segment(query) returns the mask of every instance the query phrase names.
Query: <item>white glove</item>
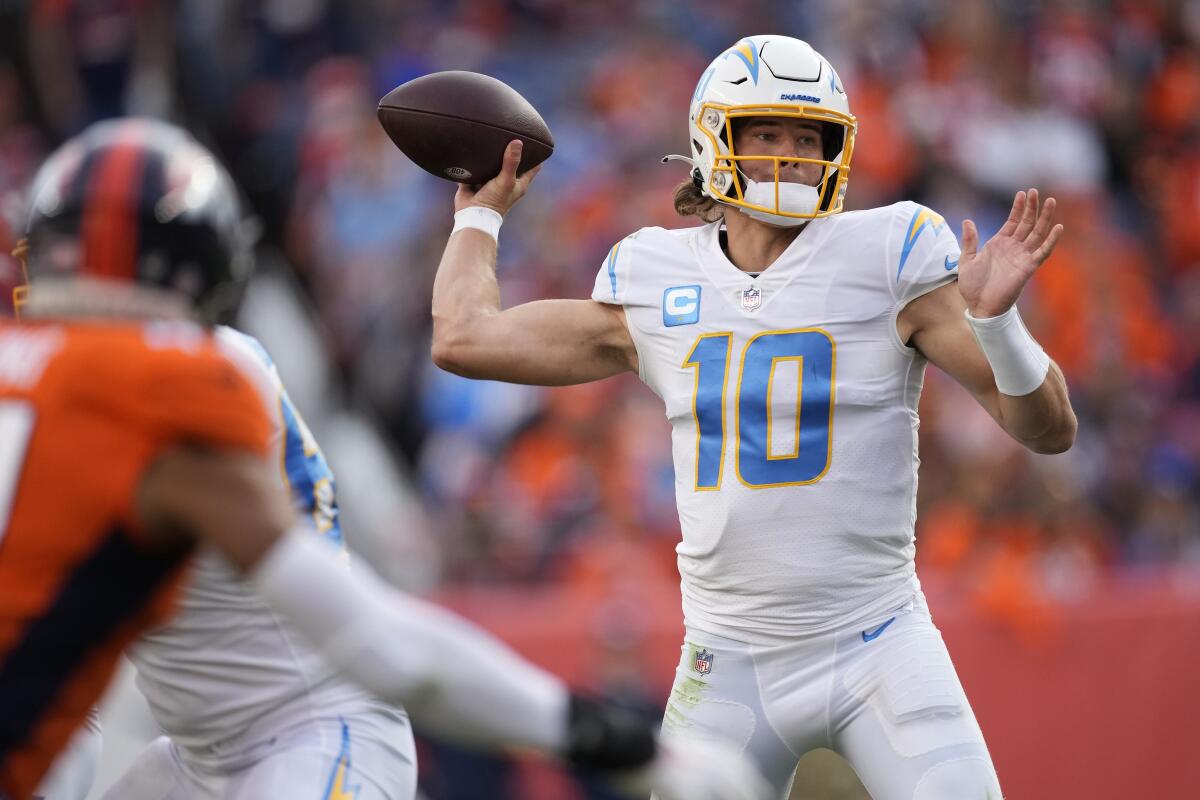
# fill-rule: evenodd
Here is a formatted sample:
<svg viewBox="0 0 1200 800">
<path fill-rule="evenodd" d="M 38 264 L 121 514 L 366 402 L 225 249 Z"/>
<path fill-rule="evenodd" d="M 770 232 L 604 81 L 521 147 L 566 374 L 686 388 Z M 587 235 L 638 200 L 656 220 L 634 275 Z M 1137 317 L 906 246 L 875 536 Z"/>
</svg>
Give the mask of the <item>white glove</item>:
<svg viewBox="0 0 1200 800">
<path fill-rule="evenodd" d="M 771 795 L 771 788 L 749 756 L 728 743 L 711 740 L 692 740 L 685 742 L 660 739 L 658 753 L 653 761 L 642 769 L 615 777 L 612 782 L 617 790 L 631 797 L 644 798 L 652 791 L 656 800 L 765 800 Z"/>
</svg>

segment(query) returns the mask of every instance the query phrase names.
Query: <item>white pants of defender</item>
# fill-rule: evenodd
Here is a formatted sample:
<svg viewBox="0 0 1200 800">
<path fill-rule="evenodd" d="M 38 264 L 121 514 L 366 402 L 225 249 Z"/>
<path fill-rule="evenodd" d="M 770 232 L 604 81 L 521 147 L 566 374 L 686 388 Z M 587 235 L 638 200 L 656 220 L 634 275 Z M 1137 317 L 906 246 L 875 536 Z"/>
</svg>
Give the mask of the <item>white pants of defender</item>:
<svg viewBox="0 0 1200 800">
<path fill-rule="evenodd" d="M 117 782 L 104 794 L 104 800 L 262 800 L 269 797 L 296 800 L 410 800 L 416 795 L 416 759 L 411 730 L 405 715 L 380 712 L 306 722 L 287 729 L 264 741 L 246 748 L 239 758 L 224 758 L 219 766 L 203 766 L 188 757 L 166 736 L 152 742 Z"/>
<path fill-rule="evenodd" d="M 692 738 L 734 740 L 753 756 L 781 799 L 788 797 L 797 761 L 805 752 L 823 747 L 836 751 L 850 763 L 874 800 L 1001 800 L 1001 791 L 990 755 L 940 634 L 931 619 L 923 595 L 918 594 L 902 608 L 858 628 L 767 646 L 750 645 L 689 628 L 663 724 L 663 734 L 683 743 Z"/>
<path fill-rule="evenodd" d="M 34 800 L 84 800 L 91 789 L 102 754 L 103 740 L 97 711 L 93 709 L 88 715 L 83 726 L 75 732 L 67 748 L 59 754 L 49 772 L 44 778 L 33 796 Z"/>
</svg>

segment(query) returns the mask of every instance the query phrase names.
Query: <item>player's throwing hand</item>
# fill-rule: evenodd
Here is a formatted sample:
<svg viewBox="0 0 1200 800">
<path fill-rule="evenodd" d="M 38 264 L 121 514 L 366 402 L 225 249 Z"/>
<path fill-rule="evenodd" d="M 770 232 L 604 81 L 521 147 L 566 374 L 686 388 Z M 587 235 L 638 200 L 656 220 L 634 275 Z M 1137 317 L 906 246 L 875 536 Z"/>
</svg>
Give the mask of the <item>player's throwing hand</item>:
<svg viewBox="0 0 1200 800">
<path fill-rule="evenodd" d="M 1050 227 L 1056 203 L 1052 196 L 1039 209 L 1037 189 L 1016 193 L 1010 214 L 1003 227 L 978 251 L 979 236 L 973 220 L 964 220 L 962 232 L 962 251 L 959 267 L 959 290 L 972 316 L 979 319 L 999 316 L 1012 307 L 1025 285 L 1037 269 L 1050 255 L 1064 231 L 1061 223 Z"/>
<path fill-rule="evenodd" d="M 525 194 L 529 185 L 540 169 L 541 165 L 533 168 L 518 177 L 517 170 L 521 160 L 523 145 L 520 140 L 513 140 L 507 146 L 504 153 L 501 171 L 496 177 L 481 186 L 459 185 L 455 198 L 455 212 L 468 207 L 477 206 L 489 208 L 503 215 Z"/>
</svg>

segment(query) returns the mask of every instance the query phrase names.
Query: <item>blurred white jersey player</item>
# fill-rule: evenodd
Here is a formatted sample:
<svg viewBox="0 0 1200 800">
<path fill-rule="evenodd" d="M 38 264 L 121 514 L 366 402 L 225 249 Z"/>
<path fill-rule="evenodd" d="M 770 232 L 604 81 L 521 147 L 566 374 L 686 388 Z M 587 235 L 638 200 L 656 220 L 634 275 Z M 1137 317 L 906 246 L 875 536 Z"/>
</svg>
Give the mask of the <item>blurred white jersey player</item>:
<svg viewBox="0 0 1200 800">
<path fill-rule="evenodd" d="M 1012 303 L 1062 232 L 1050 227 L 1053 199 L 1039 212 L 1035 191 L 1018 193 L 1007 225 L 981 249 L 972 222 L 964 223 L 963 247 L 940 215 L 911 201 L 866 211 L 841 212 L 857 127 L 840 80 L 829 63 L 804 42 L 776 35 L 741 39 L 712 63 L 698 82 L 689 115 L 691 179 L 676 191 L 676 210 L 698 214 L 710 224 L 683 230 L 645 228 L 615 244 L 599 269 L 591 301 L 546 300 L 500 311 L 490 262 L 495 248 L 479 233 L 451 236 L 434 289 L 434 360 L 470 377 L 552 384 L 582 382 L 633 369 L 664 402 L 672 433 L 678 509 L 684 538 L 677 551 L 687 635 L 662 731 L 679 744 L 731 739 L 755 757 L 781 799 L 787 797 L 798 758 L 824 746 L 845 755 L 875 800 L 1000 800 L 999 784 L 989 753 L 938 630 L 933 625 L 914 571 L 918 406 L 926 363 L 935 363 L 962 383 L 1011 435 L 1035 451 L 1054 452 L 1070 447 L 1075 425 L 1061 374 L 1023 328 Z M 495 233 L 502 215 L 530 185 L 512 163 L 500 177 L 479 189 L 459 189 L 455 228 Z"/>
<path fill-rule="evenodd" d="M 4 448 L 5 486 L 14 508 L 0 553 L 11 590 L 1 593 L 6 640 L 0 795 L 20 800 L 48 791 L 76 797 L 90 777 L 87 736 L 76 757 L 49 773 L 112 676 L 117 657 L 136 635 L 146 636 L 133 657 L 153 713 L 169 735 L 150 746 L 106 796 L 117 798 L 340 798 L 408 800 L 416 791 L 411 735 L 402 707 L 429 730 L 463 744 L 531 749 L 603 775 L 626 797 L 646 796 L 652 789 L 671 800 L 757 800 L 765 794 L 757 771 L 741 753 L 727 746 L 677 749 L 660 741 L 649 724 L 610 704 L 581 696 L 459 617 L 389 587 L 365 564 L 348 565 L 339 538 L 332 477 L 261 347 L 250 338 L 211 325 L 230 310 L 252 265 L 235 186 L 213 156 L 181 129 L 153 119 L 120 119 L 93 125 L 50 156 L 35 178 L 22 257 L 29 281 L 13 297 L 29 326 L 7 324 L 6 430 L 18 446 Z M 79 447 L 95 434 L 94 457 L 112 460 L 116 444 L 130 443 L 124 459 L 71 476 Z M 174 622 L 178 590 L 191 566 L 198 567 Z M 46 366 L 63 352 L 64 368 Z M 54 504 L 65 493 L 80 501 Z"/>
<path fill-rule="evenodd" d="M 280 614 L 271 610 L 222 558 L 211 552 L 198 556 L 174 617 L 168 625 L 145 635 L 127 654 L 137 670 L 136 683 L 165 735 L 151 744 L 105 797 L 118 798 L 265 797 L 334 797 L 356 785 L 362 797 L 412 797 L 416 789 L 416 756 L 407 715 L 375 698 L 335 670 Z M 317 534 L 343 546 L 333 475 L 322 452 L 285 389 L 269 354 L 256 339 L 224 326 L 216 332 L 223 350 L 260 389 L 274 422 L 273 454 L 299 515 L 311 520 Z"/>
</svg>

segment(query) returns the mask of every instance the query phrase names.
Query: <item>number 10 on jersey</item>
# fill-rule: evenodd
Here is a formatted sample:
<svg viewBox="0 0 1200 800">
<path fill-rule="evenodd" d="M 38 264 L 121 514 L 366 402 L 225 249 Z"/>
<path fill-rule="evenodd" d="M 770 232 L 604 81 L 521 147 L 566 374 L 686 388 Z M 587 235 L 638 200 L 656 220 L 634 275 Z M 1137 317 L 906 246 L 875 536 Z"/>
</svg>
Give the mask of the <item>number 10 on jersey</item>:
<svg viewBox="0 0 1200 800">
<path fill-rule="evenodd" d="M 761 332 L 746 341 L 737 370 L 737 383 L 732 401 L 737 410 L 735 435 L 736 469 L 739 480 L 751 489 L 810 484 L 822 479 L 830 464 L 836 352 L 834 341 L 826 331 L 816 328 Z M 729 381 L 733 333 L 702 334 L 696 341 L 682 366 L 696 370 L 693 412 L 697 428 L 696 491 L 720 489 L 727 434 L 726 398 Z M 773 394 L 777 367 L 784 361 L 798 364 L 795 403 L 777 402 Z M 794 427 L 793 452 L 775 453 L 772 449 L 773 427 L 786 424 Z"/>
</svg>

